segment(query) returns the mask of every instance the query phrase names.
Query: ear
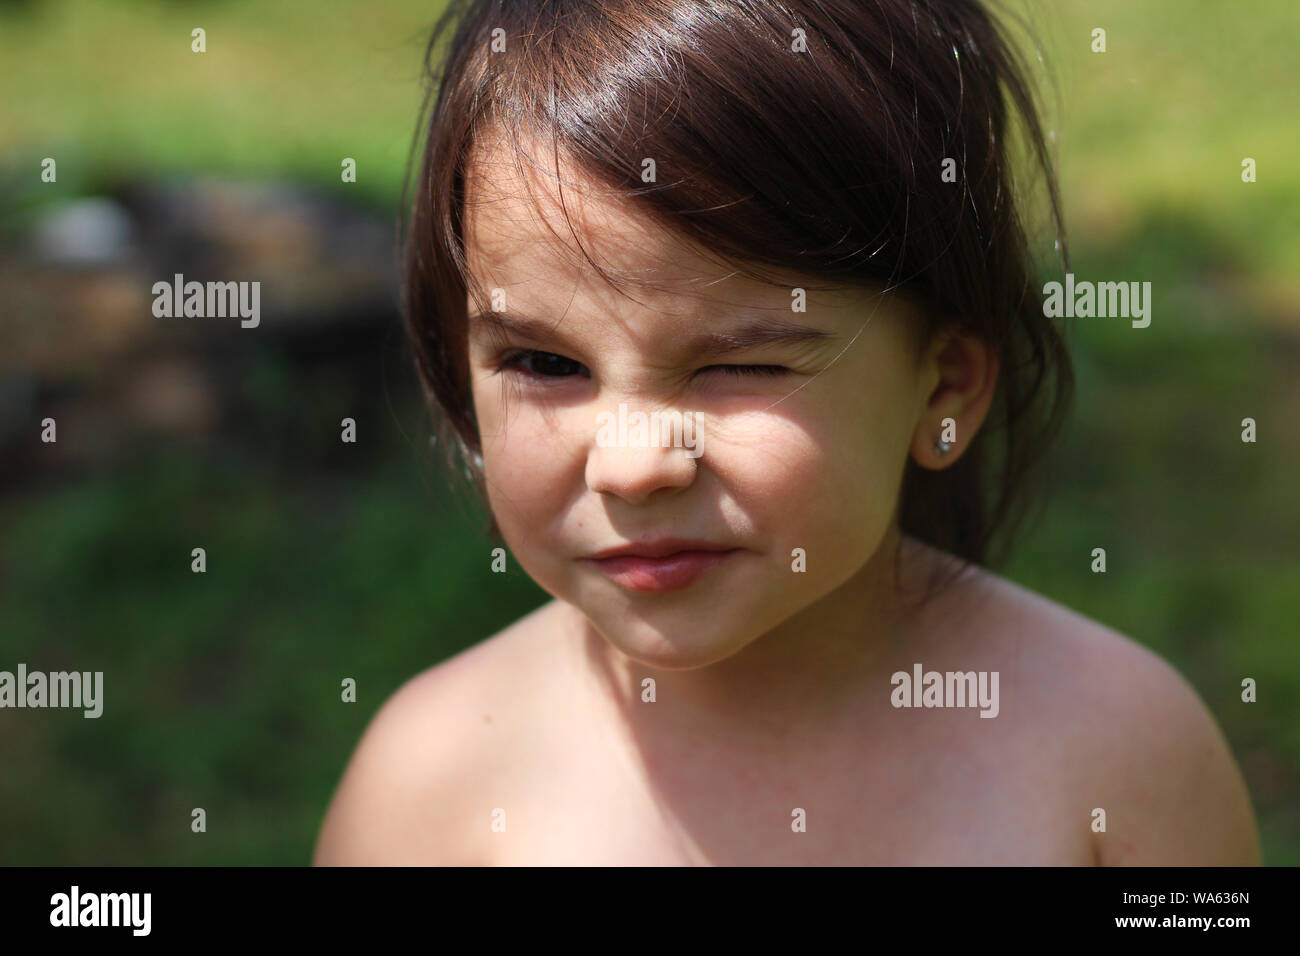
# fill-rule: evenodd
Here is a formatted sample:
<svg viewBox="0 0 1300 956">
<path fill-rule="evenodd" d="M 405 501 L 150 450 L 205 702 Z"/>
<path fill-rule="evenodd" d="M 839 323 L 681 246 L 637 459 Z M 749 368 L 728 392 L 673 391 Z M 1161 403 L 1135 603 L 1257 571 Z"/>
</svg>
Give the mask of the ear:
<svg viewBox="0 0 1300 956">
<path fill-rule="evenodd" d="M 953 329 L 937 332 L 923 356 L 921 380 L 931 384 L 911 443 L 910 452 L 917 464 L 927 469 L 942 470 L 960 458 L 977 433 L 987 415 L 996 391 L 999 364 L 995 348 L 972 335 Z"/>
</svg>

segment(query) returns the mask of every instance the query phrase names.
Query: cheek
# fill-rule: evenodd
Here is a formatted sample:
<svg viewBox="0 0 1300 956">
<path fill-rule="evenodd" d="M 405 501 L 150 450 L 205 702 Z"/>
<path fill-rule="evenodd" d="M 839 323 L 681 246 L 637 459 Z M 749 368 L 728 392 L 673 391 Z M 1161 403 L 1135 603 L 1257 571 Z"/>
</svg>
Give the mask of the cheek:
<svg viewBox="0 0 1300 956">
<path fill-rule="evenodd" d="M 871 427 L 870 419 L 845 416 L 832 422 L 818 421 L 804 427 L 788 420 L 770 428 L 773 450 L 745 449 L 744 459 L 736 465 L 747 473 L 737 483 L 750 484 L 774 528 L 784 527 L 821 538 L 878 534 L 892 513 L 898 491 L 901 456 L 896 437 Z"/>
<path fill-rule="evenodd" d="M 795 547 L 839 554 L 855 562 L 870 554 L 883 536 L 894 508 L 905 447 L 896 434 L 900 430 L 859 394 L 848 397 L 806 390 L 770 410 L 716 419 L 703 429 L 703 461 L 717 477 L 723 493 L 733 499 L 745 517 L 773 551 L 785 554 Z"/>
<path fill-rule="evenodd" d="M 566 457 L 559 453 L 559 434 L 556 421 L 540 414 L 536 407 L 521 398 L 506 400 L 496 378 L 474 383 L 474 406 L 481 440 L 489 506 L 505 534 L 509 526 L 524 525 L 539 529 L 544 516 L 548 523 L 561 508 L 555 496 L 565 494 L 566 485 L 561 474 Z"/>
<path fill-rule="evenodd" d="M 905 416 L 905 403 L 897 396 L 885 396 L 868 393 L 846 403 L 846 413 L 833 422 L 828 442 L 827 497 L 861 520 L 876 524 L 889 521 L 896 503 L 910 443 L 910 426 Z"/>
<path fill-rule="evenodd" d="M 791 537 L 790 547 L 819 547 L 855 561 L 872 554 L 887 530 L 897 502 L 911 438 L 909 384 L 886 367 L 844 368 L 841 374 L 825 374 L 797 397 L 764 414 L 765 422 L 750 431 L 763 441 L 736 442 L 719 466 L 732 470 L 726 483 L 735 488 L 776 539 Z M 775 540 L 782 548 L 788 542 Z"/>
</svg>

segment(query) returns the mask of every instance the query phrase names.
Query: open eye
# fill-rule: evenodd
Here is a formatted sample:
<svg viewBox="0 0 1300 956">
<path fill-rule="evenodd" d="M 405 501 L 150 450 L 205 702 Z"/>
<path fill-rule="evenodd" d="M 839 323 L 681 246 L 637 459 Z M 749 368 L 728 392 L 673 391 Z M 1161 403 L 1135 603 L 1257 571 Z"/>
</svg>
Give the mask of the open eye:
<svg viewBox="0 0 1300 956">
<path fill-rule="evenodd" d="M 771 365 L 715 365 L 706 367 L 704 371 L 713 369 L 722 370 L 725 374 L 738 375 L 780 375 L 790 371 L 784 367 Z"/>
<path fill-rule="evenodd" d="M 538 350 L 525 350 L 508 357 L 497 367 L 497 371 L 508 369 L 517 369 L 527 374 L 542 378 L 560 378 L 569 377 L 577 371 L 586 369 L 582 364 L 557 354 Z"/>
</svg>

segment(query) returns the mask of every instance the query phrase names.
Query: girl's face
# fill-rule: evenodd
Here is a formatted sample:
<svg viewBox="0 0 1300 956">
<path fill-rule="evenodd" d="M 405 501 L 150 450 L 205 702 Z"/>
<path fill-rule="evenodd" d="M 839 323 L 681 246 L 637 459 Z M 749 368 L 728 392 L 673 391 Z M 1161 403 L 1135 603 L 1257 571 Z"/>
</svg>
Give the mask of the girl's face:
<svg viewBox="0 0 1300 956">
<path fill-rule="evenodd" d="M 670 669 L 699 667 L 725 659 L 796 615 L 874 583 L 852 578 L 879 575 L 880 557 L 897 536 L 894 517 L 904 466 L 936 382 L 917 358 L 913 321 L 899 301 L 864 290 L 845 295 L 807 290 L 805 311 L 795 311 L 797 276 L 783 289 L 735 276 L 650 225 L 629 207 L 577 192 L 565 179 L 564 200 L 585 247 L 604 268 L 653 282 L 620 296 L 577 253 L 551 193 L 534 178 L 522 183 L 509 160 L 477 165 L 469 182 L 466 233 L 471 275 L 504 309 L 479 318 L 470 304 L 469 364 L 490 506 L 515 559 L 544 590 L 580 609 L 607 640 L 636 662 Z M 666 537 L 705 541 L 733 552 L 687 586 L 655 590 L 652 579 L 592 561 L 600 551 Z M 621 402 L 624 422 L 645 412 L 645 432 L 619 431 Z M 543 195 L 548 228 L 528 194 Z"/>
</svg>

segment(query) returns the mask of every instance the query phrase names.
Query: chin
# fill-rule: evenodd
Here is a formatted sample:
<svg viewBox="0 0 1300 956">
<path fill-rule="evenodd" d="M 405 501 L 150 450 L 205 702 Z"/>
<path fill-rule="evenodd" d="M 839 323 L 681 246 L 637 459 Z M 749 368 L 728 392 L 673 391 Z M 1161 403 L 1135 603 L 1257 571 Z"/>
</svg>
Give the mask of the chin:
<svg viewBox="0 0 1300 956">
<path fill-rule="evenodd" d="M 615 621 L 610 629 L 601 622 L 592 621 L 604 639 L 630 660 L 648 667 L 665 670 L 692 670 L 715 664 L 736 654 L 753 640 L 753 636 L 733 629 L 719 630 L 707 622 L 685 620 L 680 626 L 670 627 L 630 615 Z"/>
</svg>

